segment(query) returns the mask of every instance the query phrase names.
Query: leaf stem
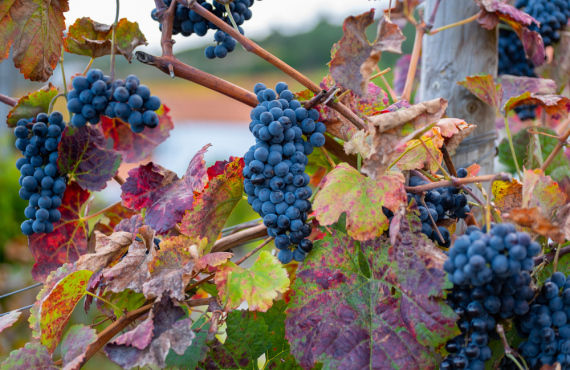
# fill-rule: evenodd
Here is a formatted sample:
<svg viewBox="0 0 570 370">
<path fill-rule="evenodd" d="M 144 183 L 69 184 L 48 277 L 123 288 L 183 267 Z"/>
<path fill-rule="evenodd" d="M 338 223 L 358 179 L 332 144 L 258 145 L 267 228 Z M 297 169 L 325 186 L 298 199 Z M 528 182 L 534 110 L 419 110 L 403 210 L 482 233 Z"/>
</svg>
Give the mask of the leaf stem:
<svg viewBox="0 0 570 370">
<path fill-rule="evenodd" d="M 62 76 L 62 80 L 64 88 L 64 92 L 67 97 L 68 90 L 67 88 L 67 84 L 64 66 L 64 49 L 62 45 L 62 47 L 60 59 L 60 65 Z"/>
<path fill-rule="evenodd" d="M 508 113 L 505 113 L 504 117 L 505 129 L 507 136 L 507 138 L 511 152 L 515 165 L 518 174 L 521 179 L 522 177 L 522 173 L 520 169 L 513 142 L 510 128 L 508 120 Z"/>
<path fill-rule="evenodd" d="M 239 32 L 239 29 L 233 17 L 230 7 L 229 3 L 224 3 L 226 11 L 228 14 L 228 16 L 235 30 Z"/>
<path fill-rule="evenodd" d="M 462 178 L 455 178 L 453 177 L 449 180 L 440 181 L 422 185 L 411 187 L 407 185 L 405 188 L 407 192 L 420 193 L 434 189 L 443 187 L 464 185 L 472 183 L 493 181 L 496 180 L 508 181 L 512 178 L 508 174 L 504 173 L 500 173 L 495 175 L 496 174 L 478 176 Z"/>
<path fill-rule="evenodd" d="M 64 93 L 60 93 L 55 96 L 51 100 L 48 107 L 48 114 L 50 114 L 53 110 L 55 103 L 59 97 L 66 97 L 66 94 Z"/>
<path fill-rule="evenodd" d="M 82 73 L 82 75 L 86 75 L 86 74 L 89 70 L 91 68 L 93 61 L 94 63 L 94 59 L 92 56 L 89 61 Z"/>
<path fill-rule="evenodd" d="M 428 35 L 433 35 L 445 30 L 464 25 L 469 23 L 477 19 L 481 15 L 481 11 L 472 16 L 454 23 L 449 24 L 429 31 Z"/>
<path fill-rule="evenodd" d="M 12 107 L 17 105 L 18 104 L 18 100 L 0 93 L 0 102 L 1 102 Z"/>
<path fill-rule="evenodd" d="M 336 164 L 328 152 L 325 148 L 324 146 L 320 149 L 322 149 L 323 153 L 328 161 L 332 168 L 335 168 L 336 166 Z"/>
<path fill-rule="evenodd" d="M 85 293 L 90 296 L 103 302 L 111 307 L 116 311 L 119 312 L 123 312 L 123 310 L 111 302 L 87 290 L 85 290 Z"/>
<path fill-rule="evenodd" d="M 112 26 L 112 30 L 111 51 L 110 74 L 111 80 L 114 81 L 115 75 L 115 60 L 116 52 L 115 53 L 116 46 L 116 28 L 118 23 L 120 6 L 120 0 L 116 0 L 116 9 L 115 18 L 114 22 Z"/>
<path fill-rule="evenodd" d="M 562 136 L 558 138 L 558 142 L 554 149 L 543 163 L 541 167 L 541 170 L 546 171 L 546 170 L 560 151 L 562 149 L 570 135 L 570 126 Z M 567 125 L 570 121 L 570 120 L 568 120 L 562 125 Z"/>
</svg>

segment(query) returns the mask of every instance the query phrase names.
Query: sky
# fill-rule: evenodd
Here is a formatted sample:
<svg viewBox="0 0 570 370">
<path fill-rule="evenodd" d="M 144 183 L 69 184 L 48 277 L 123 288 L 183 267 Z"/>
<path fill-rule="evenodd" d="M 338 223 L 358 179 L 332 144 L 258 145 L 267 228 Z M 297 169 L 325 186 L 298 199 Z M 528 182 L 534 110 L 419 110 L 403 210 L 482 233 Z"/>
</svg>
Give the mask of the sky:
<svg viewBox="0 0 570 370">
<path fill-rule="evenodd" d="M 345 17 L 362 13 L 372 8 L 381 9 L 387 6 L 389 0 L 256 0 L 252 7 L 253 17 L 243 25 L 247 37 L 261 39 L 267 36 L 275 29 L 284 34 L 290 35 L 310 30 L 318 19 L 317 17 L 324 17 L 332 24 L 340 24 Z M 120 5 L 120 18 L 126 17 L 129 21 L 136 21 L 149 42 L 150 52 L 157 52 L 160 48 L 160 34 L 157 23 L 150 18 L 150 13 L 154 6 L 154 0 L 121 0 Z M 99 23 L 112 24 L 115 14 L 115 0 L 100 0 L 96 1 L 70 0 L 70 11 L 65 14 L 67 25 L 71 24 L 78 18 L 87 16 Z M 179 50 L 212 42 L 213 34 L 211 31 L 206 37 L 198 37 L 194 34 L 190 37 L 175 36 L 176 44 L 175 49 Z"/>
</svg>

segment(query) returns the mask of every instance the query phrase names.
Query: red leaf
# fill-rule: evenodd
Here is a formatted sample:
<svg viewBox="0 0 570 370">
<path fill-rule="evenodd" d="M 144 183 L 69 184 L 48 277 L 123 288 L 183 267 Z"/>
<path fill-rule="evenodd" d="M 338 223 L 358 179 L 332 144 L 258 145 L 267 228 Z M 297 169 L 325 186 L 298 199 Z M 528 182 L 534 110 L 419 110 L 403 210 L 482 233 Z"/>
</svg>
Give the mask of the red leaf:
<svg viewBox="0 0 570 370">
<path fill-rule="evenodd" d="M 94 227 L 94 229 L 102 232 L 108 235 L 112 233 L 115 229 L 123 220 L 128 221 L 128 219 L 135 215 L 135 213 L 121 204 L 122 203 L 117 203 L 109 208 L 102 214 L 106 219 L 106 220 L 98 222 Z"/>
<path fill-rule="evenodd" d="M 102 190 L 106 187 L 106 183 L 115 175 L 121 162 L 121 155 L 113 150 L 107 149 L 105 139 L 99 130 L 90 126 L 78 128 L 68 126 L 65 130 L 58 148 L 59 155 L 58 168 L 62 174 L 67 174 L 83 188 L 87 190 L 96 191 Z"/>
<path fill-rule="evenodd" d="M 101 125 L 105 138 L 109 138 L 113 139 L 113 149 L 121 153 L 125 162 L 131 163 L 138 162 L 149 156 L 155 148 L 169 137 L 169 133 L 174 127 L 172 120 L 168 113 L 171 110 L 163 104 L 157 112 L 159 116 L 159 126 L 153 129 L 147 128 L 141 133 L 137 134 L 132 132 L 129 125 L 121 120 L 116 118 L 111 119 L 105 116 L 101 116 Z"/>
<path fill-rule="evenodd" d="M 159 233 L 164 233 L 180 222 L 186 210 L 191 209 L 194 202 L 194 194 L 200 192 L 204 189 L 208 177 L 203 156 L 209 145 L 205 145 L 192 159 L 184 176 L 180 179 L 172 172 L 151 163 L 130 171 L 126 182 L 122 186 L 122 200 L 127 207 L 139 210 L 143 208 L 147 209 L 145 222 Z"/>
<path fill-rule="evenodd" d="M 0 5 L 0 60 L 8 58 L 11 45 L 14 64 L 23 73 L 24 77 L 36 81 L 46 81 L 52 74 L 60 58 L 63 41 L 63 32 L 65 28 L 65 19 L 63 13 L 69 10 L 68 0 L 14 0 L 10 1 L 3 1 Z"/>
<path fill-rule="evenodd" d="M 32 270 L 32 275 L 35 280 L 43 281 L 51 271 L 68 262 L 73 262 L 77 260 L 79 256 L 87 252 L 87 233 L 88 227 L 87 222 L 82 219 L 80 211 L 89 198 L 90 193 L 82 188 L 76 183 L 72 182 L 67 187 L 62 200 L 62 204 L 59 208 L 61 215 L 60 221 L 54 225 L 54 231 L 47 234 L 33 234 L 29 239 L 29 248 L 36 261 Z"/>
</svg>

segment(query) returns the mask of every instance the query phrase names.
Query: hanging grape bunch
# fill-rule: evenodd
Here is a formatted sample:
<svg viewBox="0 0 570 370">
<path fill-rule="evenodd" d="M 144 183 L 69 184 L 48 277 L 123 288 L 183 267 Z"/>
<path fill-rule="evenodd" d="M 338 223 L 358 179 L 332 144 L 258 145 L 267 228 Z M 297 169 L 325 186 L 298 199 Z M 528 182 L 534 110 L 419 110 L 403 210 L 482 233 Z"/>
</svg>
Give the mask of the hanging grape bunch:
<svg viewBox="0 0 570 370">
<path fill-rule="evenodd" d="M 541 35 L 545 46 L 550 46 L 560 40 L 560 30 L 565 27 L 570 16 L 570 2 L 567 0 L 518 0 L 515 4 L 517 8 L 522 9 L 537 20 L 540 24 L 540 29 L 535 25 L 530 27 L 531 30 L 538 31 Z M 518 76 L 536 77 L 534 70 L 534 65 L 526 58 L 523 45 L 516 33 L 510 30 L 500 29 L 499 38 L 499 74 L 508 74 Z M 521 120 L 532 119 L 536 118 L 535 111 L 536 106 L 522 106 L 514 109 Z"/>
<path fill-rule="evenodd" d="M 160 109 L 161 103 L 159 97 L 151 96 L 149 87 L 140 84 L 140 80 L 134 75 L 130 75 L 124 80 L 111 81 L 110 76 L 105 76 L 100 69 L 92 69 L 84 76 L 76 76 L 72 81 L 73 88 L 67 95 L 68 102 L 67 106 L 69 111 L 73 113 L 71 123 L 77 127 L 82 127 L 87 123 L 96 124 L 100 122 L 100 116 L 105 115 L 111 118 L 118 118 L 129 123 L 132 131 L 136 133 L 142 132 L 145 127 L 152 128 L 158 127 L 159 119 L 156 110 Z"/>
<path fill-rule="evenodd" d="M 540 245 L 532 240 L 527 233 L 517 232 L 513 224 L 496 224 L 491 227 L 491 233 L 486 233 L 473 226 L 468 227 L 466 234 L 456 239 L 443 266 L 454 288 L 448 293 L 448 303 L 459 316 L 458 325 L 462 333 L 448 342 L 445 347 L 450 354 L 441 364 L 441 369 L 485 369 L 485 362 L 491 358 L 491 351 L 488 345 L 490 335 L 494 335 L 497 321 L 519 315 L 525 315 L 529 310 L 529 304 L 534 296 L 530 274 L 534 266 L 533 257 L 539 254 L 541 250 Z"/>
<path fill-rule="evenodd" d="M 260 83 L 256 84 L 254 91 L 257 95 L 259 103 L 251 112 L 250 130 L 256 138 L 256 144 L 252 146 L 244 156 L 245 166 L 243 171 L 245 192 L 248 196 L 248 202 L 256 212 L 262 216 L 270 236 L 275 237 L 275 246 L 279 249 L 278 258 L 284 265 L 294 259 L 301 262 L 312 247 L 312 242 L 306 238 L 311 234 L 311 227 L 306 222 L 311 205 L 309 199 L 312 193 L 309 183 L 310 179 L 305 170 L 308 160 L 307 156 L 317 147 L 323 146 L 325 142 L 324 133 L 327 127 L 319 120 L 319 113 L 314 109 L 306 110 L 296 98 L 285 83 L 281 82 L 276 85 L 275 91 Z M 291 249 L 292 244 L 297 245 L 293 252 Z"/>
<path fill-rule="evenodd" d="M 49 115 L 42 113 L 38 114 L 35 119 L 22 119 L 18 121 L 14 133 L 16 137 L 15 145 L 25 156 L 17 161 L 16 166 L 21 173 L 20 182 L 21 188 L 19 194 L 22 199 L 30 201 L 24 212 L 27 220 L 22 223 L 21 228 L 22 233 L 29 236 L 35 233 L 49 233 L 53 231 L 53 223 L 60 220 L 61 214 L 58 209 L 61 204 L 61 200 L 66 188 L 66 178 L 60 175 L 57 168 L 58 152 L 58 146 L 66 125 L 60 112 L 54 112 Z"/>
<path fill-rule="evenodd" d="M 234 50 L 237 42 L 233 37 L 221 30 L 215 25 L 204 18 L 194 11 L 179 3 L 178 2 L 175 12 L 173 28 L 173 34 L 181 34 L 184 36 L 189 36 L 195 34 L 201 37 L 206 35 L 209 29 L 216 30 L 214 37 L 217 46 L 208 46 L 205 50 L 205 55 L 208 59 L 223 58 L 229 53 Z M 220 2 L 214 1 L 210 3 L 202 0 L 200 5 L 228 24 L 232 26 L 232 17 L 238 27 L 239 33 L 244 34 L 243 30 L 240 26 L 252 17 L 252 12 L 250 8 L 253 4 L 255 0 L 237 0 L 231 1 L 228 5 L 230 12 L 228 12 L 226 6 Z M 158 22 L 158 11 L 156 8 L 151 11 L 151 18 Z M 165 6 L 170 6 L 172 0 L 164 0 Z M 162 24 L 160 28 L 162 31 Z"/>
</svg>

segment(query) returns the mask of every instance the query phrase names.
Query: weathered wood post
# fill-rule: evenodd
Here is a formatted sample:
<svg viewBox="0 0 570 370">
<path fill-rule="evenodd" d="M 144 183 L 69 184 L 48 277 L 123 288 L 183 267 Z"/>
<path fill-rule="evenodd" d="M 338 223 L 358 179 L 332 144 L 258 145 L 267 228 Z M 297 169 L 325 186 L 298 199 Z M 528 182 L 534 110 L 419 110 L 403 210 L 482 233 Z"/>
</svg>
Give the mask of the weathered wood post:
<svg viewBox="0 0 570 370">
<path fill-rule="evenodd" d="M 498 64 L 497 47 L 498 34 L 496 30 L 490 31 L 483 29 L 476 21 L 471 23 L 443 31 L 431 36 L 425 36 L 423 40 L 420 94 L 422 101 L 442 97 L 449 101 L 447 116 L 461 119 L 478 126 L 474 133 L 461 144 L 453 158 L 456 167 L 464 166 L 477 162 L 481 167 L 481 174 L 493 174 L 493 163 L 495 151 L 495 112 L 493 108 L 478 99 L 468 91 L 455 83 L 468 76 L 476 74 L 490 74 L 496 77 Z M 442 0 L 435 19 L 434 28 L 453 23 L 472 16 L 478 12 L 479 8 L 473 0 Z M 424 16 L 429 17 L 437 0 L 426 0 Z"/>
</svg>

